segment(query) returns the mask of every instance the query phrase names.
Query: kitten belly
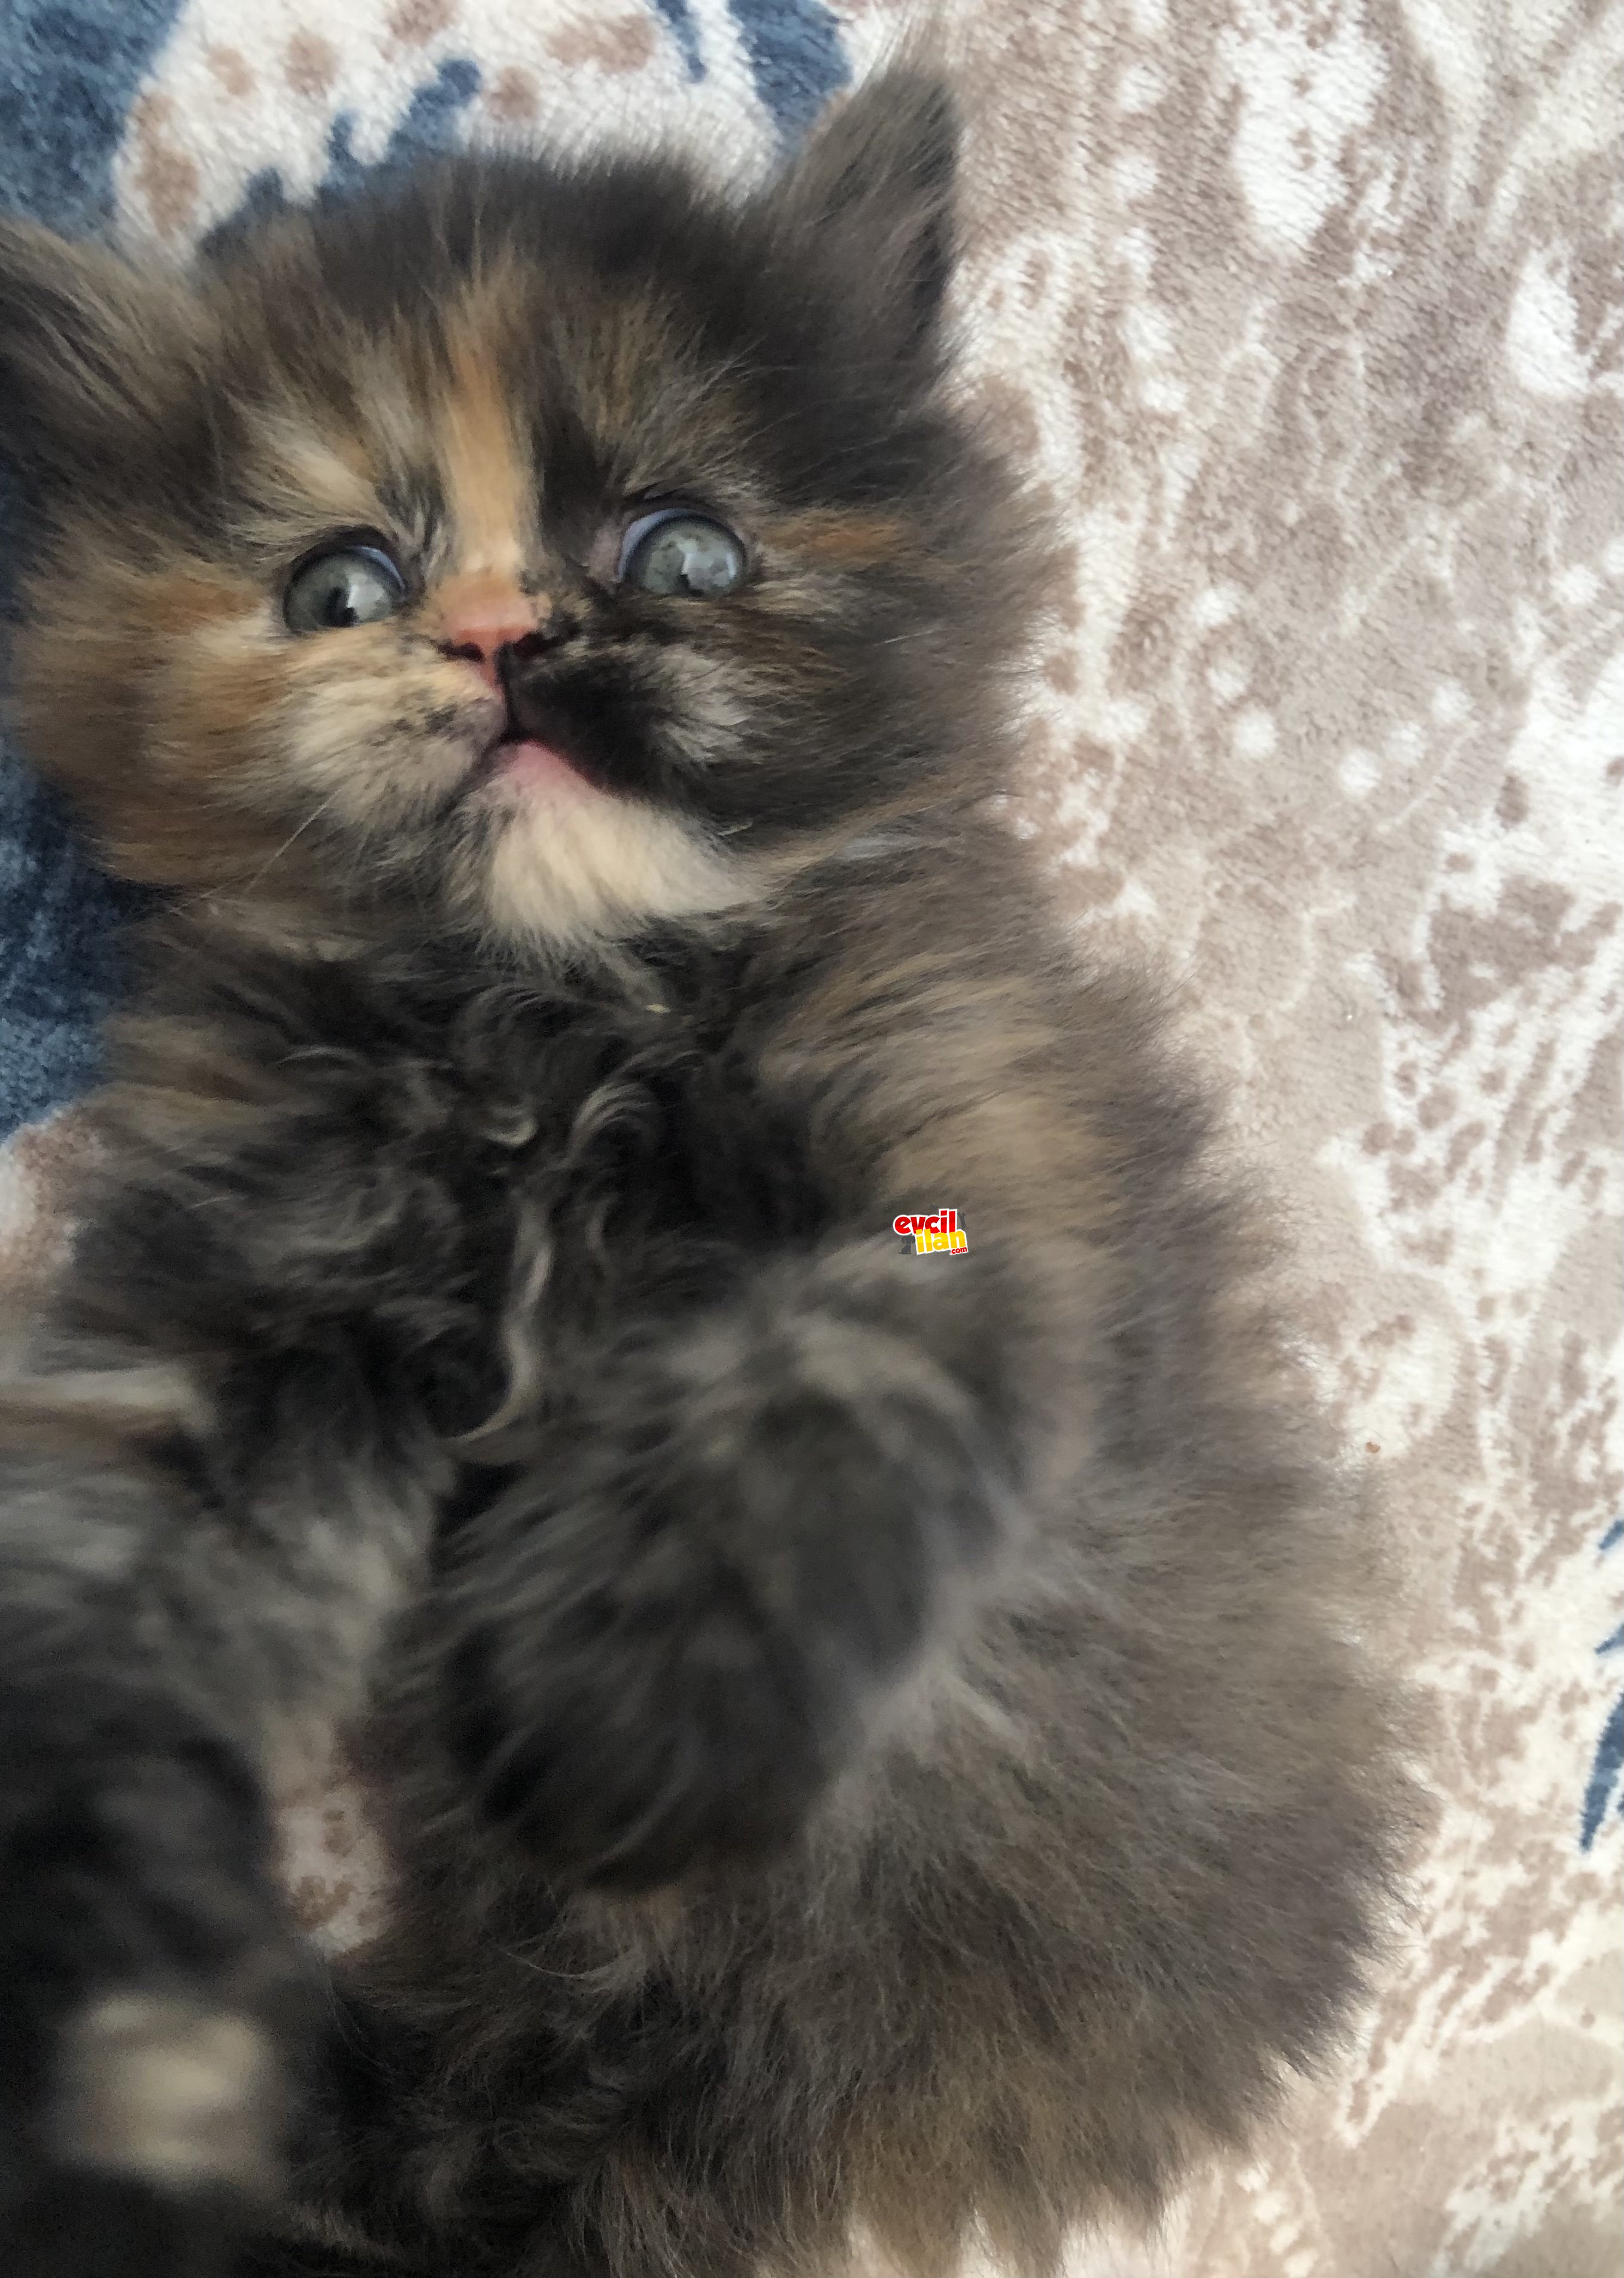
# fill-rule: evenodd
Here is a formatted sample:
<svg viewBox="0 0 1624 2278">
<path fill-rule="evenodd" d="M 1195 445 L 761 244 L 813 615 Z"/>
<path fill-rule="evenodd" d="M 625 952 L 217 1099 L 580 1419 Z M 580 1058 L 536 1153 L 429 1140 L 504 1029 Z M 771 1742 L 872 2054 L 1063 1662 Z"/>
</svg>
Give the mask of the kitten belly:
<svg viewBox="0 0 1624 2278">
<path fill-rule="evenodd" d="M 275 1873 L 295 1924 L 318 1953 L 331 1959 L 365 1945 L 387 1923 L 391 1892 L 388 1858 L 372 1816 L 365 1778 L 354 1757 L 364 1754 L 364 1736 L 331 1731 L 304 1734 L 300 1746 L 289 1745 L 267 1769 L 277 1840 Z M 362 1744 L 354 1754 L 347 1742 L 357 1738 Z"/>
</svg>

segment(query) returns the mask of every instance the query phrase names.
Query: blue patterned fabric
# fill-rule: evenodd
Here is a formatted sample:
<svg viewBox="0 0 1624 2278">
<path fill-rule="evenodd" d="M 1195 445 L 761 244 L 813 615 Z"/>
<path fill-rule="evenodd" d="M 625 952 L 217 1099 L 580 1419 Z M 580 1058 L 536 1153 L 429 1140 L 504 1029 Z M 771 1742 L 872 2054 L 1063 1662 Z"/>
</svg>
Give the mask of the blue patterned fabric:
<svg viewBox="0 0 1624 2278">
<path fill-rule="evenodd" d="M 762 97 L 786 135 L 808 128 L 831 92 L 843 83 L 846 73 L 837 27 L 821 0 L 730 0 Z"/>
<path fill-rule="evenodd" d="M 373 169 L 364 165 L 352 150 L 355 120 L 350 112 L 340 112 L 329 136 L 327 165 L 316 193 L 318 199 L 342 195 L 358 187 L 372 172 L 387 171 L 424 153 L 456 146 L 461 115 L 480 85 L 479 69 L 470 58 L 456 58 L 442 62 L 433 78 L 417 88 L 381 159 Z M 214 241 L 254 224 L 287 202 L 280 171 L 271 168 L 250 178 L 237 213 L 210 234 Z"/>
<path fill-rule="evenodd" d="M 90 227 L 108 211 L 111 163 L 124 132 L 131 98 L 179 11 L 181 0 L 10 0 L 0 23 L 0 208 L 24 210 L 65 229 Z"/>
<path fill-rule="evenodd" d="M 1624 1696 L 1623 1693 L 1613 1703 L 1597 1741 L 1582 1805 L 1581 1848 L 1590 1851 L 1613 1807 L 1615 1816 L 1624 1816 Z M 1599 1551 L 1605 1555 L 1624 1545 L 1624 1519 L 1613 1519 L 1600 1540 Z M 1595 1649 L 1599 1656 L 1624 1653 L 1624 1624 L 1620 1624 Z"/>
<path fill-rule="evenodd" d="M 119 990 L 122 929 L 144 898 L 105 878 L 75 837 L 60 803 L 0 744 L 0 1136 L 64 1104 L 96 1081 L 100 1065 L 97 1023 Z M 0 210 L 22 210 L 69 232 L 97 228 L 111 216 L 113 166 L 139 87 L 185 13 L 186 0 L 0 0 Z M 836 22 L 822 0 L 729 0 L 755 93 L 786 141 L 801 133 L 848 73 Z M 480 66 L 465 56 L 427 63 L 377 163 L 387 166 L 460 139 L 468 106 L 482 86 Z M 652 15 L 693 82 L 708 75 L 701 31 L 687 0 L 647 0 Z M 356 120 L 342 111 L 333 123 L 319 195 L 344 193 L 369 171 L 356 155 Z M 0 465 L 0 610 L 21 542 L 15 501 Z M 281 203 L 287 193 L 274 166 L 250 178 L 229 229 Z"/>
<path fill-rule="evenodd" d="M 137 898 L 97 871 L 73 835 L 61 806 L 4 747 L 0 747 L 0 1135 L 92 1083 L 99 1066 L 96 1022 L 117 990 L 118 934 Z M 10 0 L 0 54 L 0 208 L 24 210 L 68 230 L 94 227 L 109 211 L 111 168 L 133 94 L 175 16 L 180 0 Z M 13 495 L 0 472 L 0 593 L 7 597 L 19 534 Z"/>
<path fill-rule="evenodd" d="M 687 0 L 655 0 L 655 5 L 684 56 L 690 77 L 696 80 L 703 76 L 704 67 L 698 31 Z"/>
</svg>

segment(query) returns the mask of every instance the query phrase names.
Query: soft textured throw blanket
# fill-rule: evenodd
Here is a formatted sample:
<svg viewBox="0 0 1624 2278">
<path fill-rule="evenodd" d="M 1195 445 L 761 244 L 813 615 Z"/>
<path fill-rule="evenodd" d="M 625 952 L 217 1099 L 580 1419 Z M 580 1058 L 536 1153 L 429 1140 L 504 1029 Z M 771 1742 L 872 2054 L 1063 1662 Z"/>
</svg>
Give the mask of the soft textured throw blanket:
<svg viewBox="0 0 1624 2278">
<path fill-rule="evenodd" d="M 1618 1420 L 1624 744 L 1618 6 L 1536 0 L 943 0 L 975 103 L 959 311 L 971 386 L 1053 498 L 1073 550 L 1069 602 L 1043 655 L 1015 826 L 1041 839 L 1089 949 L 1158 964 L 1185 992 L 1191 1046 L 1232 1082 L 1235 1142 L 1290 1214 L 1298 1308 L 1353 1448 L 1380 1467 L 1403 1545 L 1401 1630 L 1430 1707 L 1424 1742 L 1438 1808 L 1384 2001 L 1336 2077 L 1303 2092 L 1257 2160 L 1197 2185 L 1157 2243 L 1080 2242 L 1076 2269 L 1107 2278 L 1612 2278 L 1619 2267 L 1623 1520 Z M 879 0 L 0 0 L 0 202 L 173 256 L 247 206 L 304 197 L 426 145 L 464 139 L 684 134 L 728 164 L 758 164 L 873 60 L 900 19 Z M 99 877 L 56 807 L 9 756 L 0 779 L 0 1257 L 6 1307 L 50 1268 L 54 1184 L 78 1143 L 72 1100 L 96 1078 L 96 1017 L 119 987 L 121 896 Z M 338 1788 L 293 1802 L 290 1871 L 307 1920 L 330 1940 L 364 1936 L 371 1898 L 360 1812 Z"/>
</svg>

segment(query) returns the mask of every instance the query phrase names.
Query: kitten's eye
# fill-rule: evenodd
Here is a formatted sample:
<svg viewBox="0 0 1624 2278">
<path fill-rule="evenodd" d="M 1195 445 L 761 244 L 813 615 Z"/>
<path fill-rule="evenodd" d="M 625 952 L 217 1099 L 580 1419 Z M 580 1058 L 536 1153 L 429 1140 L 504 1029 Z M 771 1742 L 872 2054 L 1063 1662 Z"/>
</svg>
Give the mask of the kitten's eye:
<svg viewBox="0 0 1624 2278">
<path fill-rule="evenodd" d="M 284 618 L 290 630 L 298 632 L 350 627 L 387 618 L 401 608 L 406 595 L 406 582 L 393 559 L 379 547 L 354 543 L 307 559 L 294 570 L 284 596 Z"/>
<path fill-rule="evenodd" d="M 744 547 L 736 536 L 723 524 L 686 508 L 668 508 L 640 516 L 628 527 L 622 543 L 617 575 L 618 581 L 654 594 L 714 598 L 732 592 L 743 582 L 747 565 Z"/>
</svg>

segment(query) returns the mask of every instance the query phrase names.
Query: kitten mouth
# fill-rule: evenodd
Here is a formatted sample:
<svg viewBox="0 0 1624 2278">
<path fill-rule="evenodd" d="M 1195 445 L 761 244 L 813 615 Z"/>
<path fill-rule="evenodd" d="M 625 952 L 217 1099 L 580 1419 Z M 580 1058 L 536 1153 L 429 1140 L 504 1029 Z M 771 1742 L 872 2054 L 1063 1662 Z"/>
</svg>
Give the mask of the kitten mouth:
<svg viewBox="0 0 1624 2278">
<path fill-rule="evenodd" d="M 570 756 L 555 743 L 527 734 L 512 721 L 484 751 L 463 789 L 466 794 L 486 789 L 509 789 L 517 792 L 562 789 L 582 792 L 595 788 Z"/>
<path fill-rule="evenodd" d="M 647 720 L 632 717 L 624 692 L 614 682 L 578 673 L 566 687 L 543 681 L 535 674 L 503 689 L 507 698 L 506 719 L 480 763 L 480 780 L 535 790 L 550 784 L 581 794 L 592 791 L 612 800 L 658 804 L 672 801 L 678 787 L 669 780 L 670 770 L 647 745 Z"/>
</svg>

